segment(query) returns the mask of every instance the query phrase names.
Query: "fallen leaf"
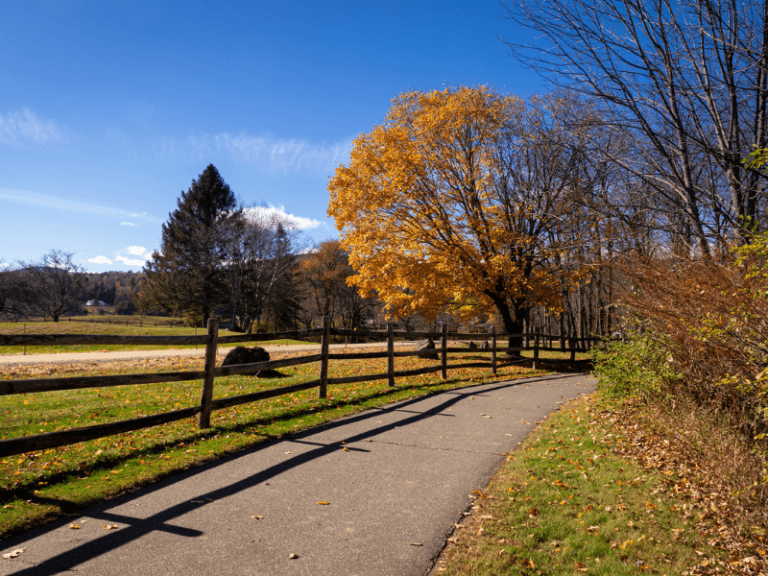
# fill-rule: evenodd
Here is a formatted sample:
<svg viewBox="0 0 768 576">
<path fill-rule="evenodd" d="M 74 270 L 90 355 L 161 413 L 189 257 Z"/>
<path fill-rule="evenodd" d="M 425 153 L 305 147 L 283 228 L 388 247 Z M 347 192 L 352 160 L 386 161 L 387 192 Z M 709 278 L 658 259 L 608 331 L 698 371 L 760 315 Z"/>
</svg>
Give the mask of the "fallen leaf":
<svg viewBox="0 0 768 576">
<path fill-rule="evenodd" d="M 331 503 L 324 501 L 320 501 L 316 503 L 319 505 L 328 505 Z"/>
<path fill-rule="evenodd" d="M 81 529 L 81 526 L 73 523 L 69 525 L 68 528 L 72 530 L 76 530 Z"/>
<path fill-rule="evenodd" d="M 256 519 L 259 520 L 263 518 L 263 516 L 259 515 L 255 515 L 251 516 L 252 519 Z"/>
<path fill-rule="evenodd" d="M 196 504 L 203 504 L 206 502 L 203 500 L 192 500 L 189 502 Z"/>
<path fill-rule="evenodd" d="M 105 530 L 117 529 L 118 527 L 117 525 L 113 525 L 105 524 L 103 526 Z"/>
<path fill-rule="evenodd" d="M 298 554 L 292 553 L 289 555 L 289 559 L 295 559 L 299 558 Z"/>
<path fill-rule="evenodd" d="M 421 543 L 415 543 L 411 542 L 410 545 L 412 546 L 414 546 L 419 547 L 424 545 Z"/>
<path fill-rule="evenodd" d="M 18 556 L 26 550 L 25 548 L 18 548 L 20 549 L 16 549 L 9 553 L 3 554 L 3 559 L 10 559 L 18 557 Z"/>
</svg>

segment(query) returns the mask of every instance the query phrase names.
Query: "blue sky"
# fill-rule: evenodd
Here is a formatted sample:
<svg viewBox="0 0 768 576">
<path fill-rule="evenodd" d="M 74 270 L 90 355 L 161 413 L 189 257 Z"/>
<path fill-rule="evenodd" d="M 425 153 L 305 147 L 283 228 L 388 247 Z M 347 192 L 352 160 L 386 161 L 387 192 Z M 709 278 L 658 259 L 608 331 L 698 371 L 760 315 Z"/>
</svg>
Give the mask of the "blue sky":
<svg viewBox="0 0 768 576">
<path fill-rule="evenodd" d="M 317 242 L 337 236 L 333 221 L 327 217 L 327 183 L 337 164 L 346 162 L 353 138 L 382 122 L 393 98 L 404 91 L 484 84 L 522 96 L 546 90 L 544 82 L 509 56 L 500 38 L 518 38 L 519 33 L 496 0 L 443 0 L 379 1 L 121 2 L 61 0 L 10 0 L 3 3 L 0 30 L 0 262 L 34 261 L 53 248 L 74 253 L 74 262 L 90 271 L 141 270 L 145 258 L 161 244 L 161 227 L 182 191 L 212 162 L 245 206 L 264 203 L 294 219 L 308 239 Z"/>
</svg>

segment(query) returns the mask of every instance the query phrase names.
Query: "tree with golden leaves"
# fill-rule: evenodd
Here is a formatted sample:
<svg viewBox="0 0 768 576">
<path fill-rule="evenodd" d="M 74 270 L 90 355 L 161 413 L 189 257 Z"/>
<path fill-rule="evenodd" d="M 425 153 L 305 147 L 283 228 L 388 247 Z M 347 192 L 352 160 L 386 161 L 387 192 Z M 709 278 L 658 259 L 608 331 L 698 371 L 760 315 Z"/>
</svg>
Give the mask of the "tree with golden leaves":
<svg viewBox="0 0 768 576">
<path fill-rule="evenodd" d="M 404 93 L 395 99 L 384 123 L 356 138 L 348 165 L 339 165 L 328 187 L 330 194 L 329 215 L 334 218 L 356 274 L 350 279 L 365 295 L 375 290 L 393 316 L 418 313 L 430 319 L 445 310 L 465 318 L 497 311 L 508 334 L 521 334 L 529 309 L 542 304 L 557 310 L 563 288 L 574 272 L 553 267 L 554 256 L 567 249 L 558 240 L 569 225 L 568 216 L 585 184 L 580 177 L 584 153 L 572 145 L 572 137 L 560 119 L 569 103 L 556 97 L 531 98 L 529 102 L 482 87 L 462 87 L 440 91 Z M 510 347 L 519 347 L 522 339 L 510 337 Z"/>
</svg>

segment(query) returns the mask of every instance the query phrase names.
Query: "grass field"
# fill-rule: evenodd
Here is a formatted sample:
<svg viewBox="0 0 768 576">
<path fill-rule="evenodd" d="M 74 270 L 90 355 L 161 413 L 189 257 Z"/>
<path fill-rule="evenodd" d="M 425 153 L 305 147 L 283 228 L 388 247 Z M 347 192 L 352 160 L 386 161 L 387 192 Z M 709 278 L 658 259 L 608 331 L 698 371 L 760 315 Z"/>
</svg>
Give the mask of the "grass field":
<svg viewBox="0 0 768 576">
<path fill-rule="evenodd" d="M 183 325 L 178 319 L 155 317 L 125 316 L 91 316 L 74 318 L 70 321 L 66 318 L 58 322 L 33 322 L 27 323 L 5 322 L 0 323 L 0 334 L 72 334 L 95 335 L 132 335 L 177 336 L 204 335 L 207 330 Z M 167 348 L 167 345 L 143 345 L 139 346 L 121 345 L 86 345 L 52 346 L 43 345 L 39 346 L 27 346 L 26 354 L 115 351 L 126 350 L 154 350 Z M 0 355 L 25 353 L 24 348 L 20 346 L 0 346 Z M 269 345 L 298 344 L 306 343 L 293 340 L 270 341 Z M 195 348 L 195 345 L 179 345 L 174 348 L 184 349 Z M 237 334 L 221 330 L 220 335 Z"/>
</svg>

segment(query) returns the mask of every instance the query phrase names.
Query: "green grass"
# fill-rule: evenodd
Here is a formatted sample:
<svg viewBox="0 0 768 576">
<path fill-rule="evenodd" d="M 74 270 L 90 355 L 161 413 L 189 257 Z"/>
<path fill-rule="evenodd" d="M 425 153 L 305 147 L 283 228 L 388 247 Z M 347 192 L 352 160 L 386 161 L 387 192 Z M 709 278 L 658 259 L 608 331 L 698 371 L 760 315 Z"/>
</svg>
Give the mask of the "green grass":
<svg viewBox="0 0 768 576">
<path fill-rule="evenodd" d="M 613 448 L 631 440 L 621 434 L 614 434 L 596 415 L 603 407 L 596 405 L 594 398 L 586 397 L 570 403 L 560 412 L 551 416 L 509 457 L 492 481 L 487 491 L 479 493 L 471 520 L 457 534 L 438 562 L 436 573 L 450 575 L 541 574 L 556 575 L 591 574 L 595 575 L 652 574 L 685 574 L 696 565 L 698 569 L 728 565 L 728 554 L 713 546 L 696 526 L 707 514 L 673 493 L 689 479 L 679 477 L 672 468 L 662 467 L 650 473 L 632 461 L 616 455 Z"/>
<path fill-rule="evenodd" d="M 206 335 L 205 329 L 180 325 L 178 319 L 153 317 L 115 316 L 93 316 L 86 319 L 63 319 L 59 322 L 38 322 L 22 323 L 8 322 L 0 323 L 0 334 L 71 334 L 94 335 L 175 336 Z M 43 345 L 26 347 L 26 354 L 43 354 L 77 352 L 91 352 L 137 350 L 155 350 L 169 347 L 162 345 L 71 345 L 67 346 Z M 24 346 L 2 346 L 0 350 L 0 355 L 24 353 Z M 306 342 L 295 340 L 277 340 L 266 342 L 262 345 L 306 344 Z M 195 348 L 196 345 L 179 345 L 174 348 L 183 349 Z M 220 335 L 237 335 L 226 331 L 220 331 Z M 250 342 L 249 346 L 256 345 L 256 342 Z M 156 324 L 164 319 L 166 323 Z"/>
<path fill-rule="evenodd" d="M 316 389 L 214 412 L 211 429 L 199 430 L 192 419 L 84 443 L 0 459 L 0 535 L 14 533 L 46 520 L 129 490 L 191 466 L 211 460 L 261 442 L 376 406 L 443 390 L 534 374 L 531 370 L 521 367 L 499 368 L 498 376 L 493 377 L 489 369 L 465 369 L 450 371 L 445 382 L 436 374 L 398 379 L 394 389 L 387 387 L 386 380 L 329 387 L 328 399 L 318 399 Z M 191 382 L 119 387 L 0 397 L 0 437 L 10 438 L 131 418 L 196 405 L 199 401 L 201 382 Z M 221 398 L 318 378 L 318 368 L 316 363 L 279 370 L 285 378 L 261 379 L 243 376 L 216 379 L 214 397 Z M 385 372 L 386 359 L 331 362 L 330 377 Z M 202 359 L 178 359 L 164 369 L 177 370 L 201 369 Z M 425 359 L 397 359 L 397 370 L 435 364 Z M 104 370 L 90 375 L 138 371 L 126 369 L 119 372 Z M 478 354 L 472 358 L 488 357 Z"/>
</svg>

